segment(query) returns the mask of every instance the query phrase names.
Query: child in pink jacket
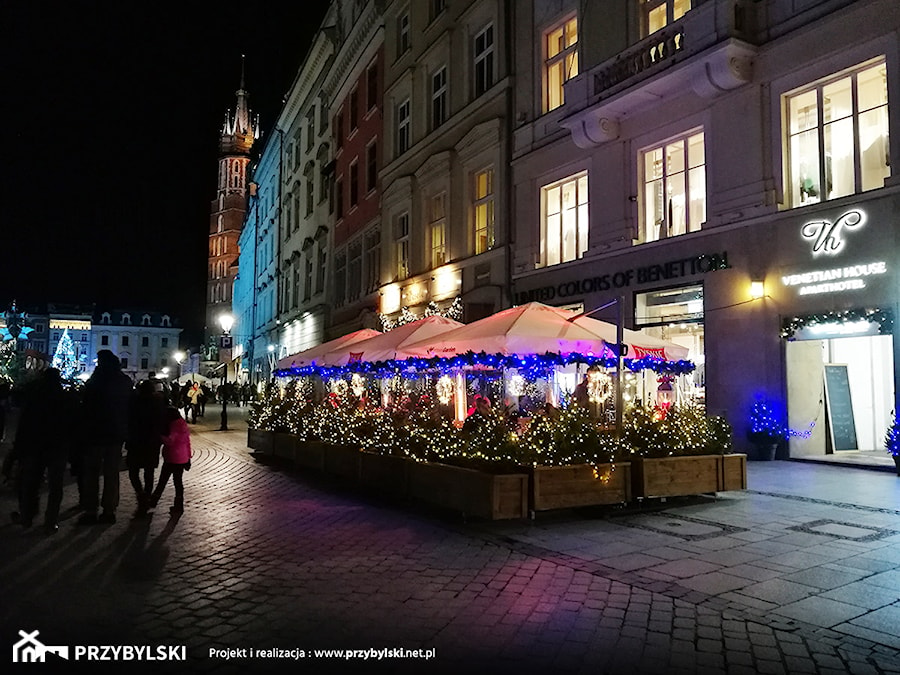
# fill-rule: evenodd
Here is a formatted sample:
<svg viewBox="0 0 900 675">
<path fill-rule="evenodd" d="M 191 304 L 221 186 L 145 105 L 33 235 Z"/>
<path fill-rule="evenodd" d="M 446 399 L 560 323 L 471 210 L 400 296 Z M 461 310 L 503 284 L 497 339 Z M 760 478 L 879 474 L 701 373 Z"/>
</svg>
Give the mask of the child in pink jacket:
<svg viewBox="0 0 900 675">
<path fill-rule="evenodd" d="M 162 455 L 163 463 L 158 483 L 153 493 L 150 503 L 154 508 L 157 504 L 171 475 L 175 489 L 175 501 L 169 512 L 174 514 L 183 512 L 183 472 L 190 470 L 192 453 L 191 448 L 189 427 L 176 408 L 168 407 L 165 412 Z"/>
</svg>

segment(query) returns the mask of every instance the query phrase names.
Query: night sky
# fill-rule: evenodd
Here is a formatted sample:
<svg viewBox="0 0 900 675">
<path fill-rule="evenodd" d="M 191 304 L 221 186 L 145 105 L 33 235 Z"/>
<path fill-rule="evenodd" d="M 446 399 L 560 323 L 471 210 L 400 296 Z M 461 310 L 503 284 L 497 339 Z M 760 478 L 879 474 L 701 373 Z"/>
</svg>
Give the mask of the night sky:
<svg viewBox="0 0 900 675">
<path fill-rule="evenodd" d="M 297 0 L 264 4 L 233 2 L 134 3 L 128 2 L 6 2 L 0 29 L 0 62 L 4 76 L 2 98 L 4 127 L 0 224 L 3 240 L 0 268 L 0 309 L 17 299 L 20 309 L 49 302 L 86 304 L 109 309 L 134 308 L 171 313 L 186 330 L 184 344 L 199 339 L 203 326 L 209 208 L 215 195 L 219 133 L 226 110 L 234 108 L 241 71 L 241 53 L 246 54 L 246 86 L 252 111 L 260 116 L 263 133 L 269 133 L 328 3 Z"/>
</svg>

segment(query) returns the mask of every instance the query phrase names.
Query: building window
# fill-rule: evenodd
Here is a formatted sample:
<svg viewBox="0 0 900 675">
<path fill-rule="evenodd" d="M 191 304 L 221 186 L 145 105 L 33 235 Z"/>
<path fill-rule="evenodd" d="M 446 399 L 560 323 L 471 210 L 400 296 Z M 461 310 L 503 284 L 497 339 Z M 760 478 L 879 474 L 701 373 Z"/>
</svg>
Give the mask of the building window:
<svg viewBox="0 0 900 675">
<path fill-rule="evenodd" d="M 160 346 L 164 349 L 168 348 L 168 337 L 162 337 Z"/>
<path fill-rule="evenodd" d="M 351 135 L 358 129 L 358 89 L 354 88 L 350 93 L 349 104 L 349 122 L 350 128 L 349 132 Z"/>
<path fill-rule="evenodd" d="M 358 162 L 355 158 L 349 165 L 349 204 L 351 209 L 358 205 L 359 197 L 359 177 Z"/>
<path fill-rule="evenodd" d="M 306 301 L 310 300 L 312 294 L 313 278 L 313 265 L 312 254 L 310 251 L 305 258 L 305 272 L 304 295 L 304 300 Z"/>
<path fill-rule="evenodd" d="M 316 277 L 316 292 L 320 293 L 324 291 L 326 264 L 326 255 L 325 248 L 321 241 L 317 243 L 317 254 Z"/>
<path fill-rule="evenodd" d="M 306 215 L 308 216 L 312 214 L 314 208 L 315 198 L 314 171 L 306 174 Z"/>
<path fill-rule="evenodd" d="M 446 0 L 430 0 L 429 5 L 429 22 L 433 21 L 445 10 Z"/>
<path fill-rule="evenodd" d="M 380 231 L 376 229 L 366 235 L 365 242 L 365 288 L 367 293 L 372 293 L 380 286 Z"/>
<path fill-rule="evenodd" d="M 410 268 L 409 214 L 406 211 L 398 215 L 395 225 L 396 257 L 397 266 L 396 271 L 397 278 L 401 280 L 408 277 Z"/>
<path fill-rule="evenodd" d="M 335 123 L 335 141 L 337 150 L 342 149 L 343 145 L 344 117 L 343 112 L 341 112 L 336 116 Z"/>
<path fill-rule="evenodd" d="M 128 358 L 126 357 L 121 357 L 120 359 L 121 367 L 123 370 L 128 368 Z"/>
<path fill-rule="evenodd" d="M 142 357 L 140 362 L 141 364 L 140 368 L 143 370 L 147 370 L 149 366 L 149 358 L 146 357 Z"/>
<path fill-rule="evenodd" d="M 566 81 L 578 75 L 577 35 L 577 18 L 572 18 L 553 28 L 545 34 L 545 50 L 546 58 L 544 68 L 545 89 L 544 104 L 544 112 L 548 112 L 564 104 L 564 92 L 563 87 Z"/>
<path fill-rule="evenodd" d="M 429 199 L 429 220 L 430 254 L 431 269 L 436 268 L 444 264 L 447 260 L 446 235 L 446 193 L 441 193 Z"/>
<path fill-rule="evenodd" d="M 410 99 L 406 99 L 398 105 L 396 117 L 397 124 L 396 131 L 397 154 L 399 155 L 407 151 L 410 146 Z"/>
<path fill-rule="evenodd" d="M 489 25 L 476 35 L 474 43 L 474 68 L 475 76 L 474 80 L 476 97 L 485 93 L 494 84 L 494 49 L 493 26 Z"/>
<path fill-rule="evenodd" d="M 377 64 L 371 64 L 367 70 L 366 77 L 367 110 L 372 111 L 377 105 L 378 81 L 378 73 Z"/>
<path fill-rule="evenodd" d="M 685 13 L 691 9 L 691 0 L 639 0 L 641 8 L 642 31 L 645 37 L 663 28 L 667 25 L 681 18 Z"/>
<path fill-rule="evenodd" d="M 586 252 L 589 226 L 588 201 L 588 173 L 583 172 L 542 188 L 543 221 L 542 256 L 545 265 L 549 266 L 578 259 Z"/>
<path fill-rule="evenodd" d="M 144 347 L 149 347 L 149 337 L 147 336 L 142 336 L 141 341 L 141 346 Z"/>
<path fill-rule="evenodd" d="M 494 210 L 493 169 L 488 169 L 475 174 L 474 180 L 474 233 L 475 253 L 480 254 L 493 248 L 495 243 L 494 228 Z"/>
<path fill-rule="evenodd" d="M 122 336 L 121 337 L 121 343 L 120 343 L 122 347 L 128 347 L 129 345 L 129 336 L 125 335 L 124 335 Z"/>
<path fill-rule="evenodd" d="M 640 239 L 647 242 L 697 231 L 706 218 L 706 195 L 704 134 L 702 131 L 683 136 L 641 153 L 643 197 L 642 231 Z"/>
<path fill-rule="evenodd" d="M 344 215 L 343 183 L 343 179 L 341 178 L 336 180 L 335 184 L 336 202 L 336 218 L 341 219 Z"/>
<path fill-rule="evenodd" d="M 402 55 L 410 49 L 410 21 L 408 12 L 400 16 L 398 19 L 397 29 L 398 33 L 398 49 L 397 53 L 398 57 Z"/>
<path fill-rule="evenodd" d="M 788 191 L 791 206 L 800 206 L 882 187 L 885 178 L 890 175 L 888 134 L 889 130 L 886 75 L 886 65 L 883 59 L 876 63 L 869 63 L 839 76 L 830 78 L 785 97 L 786 106 L 789 165 Z"/>
<path fill-rule="evenodd" d="M 307 113 L 307 123 L 306 140 L 307 138 L 306 148 L 307 152 L 311 152 L 314 146 L 315 128 L 315 109 L 313 108 Z"/>
<path fill-rule="evenodd" d="M 370 192 L 376 189 L 377 185 L 377 143 L 374 141 L 366 147 L 366 191 Z"/>
<path fill-rule="evenodd" d="M 444 65 L 436 71 L 432 76 L 432 114 L 431 118 L 433 130 L 442 124 L 446 120 L 447 112 L 447 69 Z"/>
<path fill-rule="evenodd" d="M 348 300 L 352 301 L 359 297 L 362 283 L 362 240 L 358 239 L 348 246 L 347 281 Z"/>
<path fill-rule="evenodd" d="M 300 265 L 298 261 L 292 267 L 293 281 L 292 308 L 298 307 L 300 302 L 300 296 L 301 276 Z"/>
</svg>

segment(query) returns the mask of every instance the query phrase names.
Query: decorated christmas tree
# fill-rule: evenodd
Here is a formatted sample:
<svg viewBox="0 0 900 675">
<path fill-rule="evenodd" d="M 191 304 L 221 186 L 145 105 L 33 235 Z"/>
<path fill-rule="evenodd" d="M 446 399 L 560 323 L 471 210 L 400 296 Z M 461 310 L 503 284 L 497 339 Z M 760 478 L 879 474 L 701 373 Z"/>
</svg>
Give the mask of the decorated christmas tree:
<svg viewBox="0 0 900 675">
<path fill-rule="evenodd" d="M 56 349 L 52 362 L 52 367 L 58 369 L 63 379 L 71 379 L 77 366 L 77 361 L 75 353 L 74 345 L 68 333 L 68 329 L 65 329 Z"/>
</svg>

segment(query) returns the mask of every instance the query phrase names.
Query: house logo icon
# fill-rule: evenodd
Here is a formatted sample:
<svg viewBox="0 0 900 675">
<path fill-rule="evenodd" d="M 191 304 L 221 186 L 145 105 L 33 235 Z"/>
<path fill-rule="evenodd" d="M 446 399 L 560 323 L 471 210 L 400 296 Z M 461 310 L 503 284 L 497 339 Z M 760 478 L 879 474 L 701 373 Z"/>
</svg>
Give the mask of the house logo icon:
<svg viewBox="0 0 900 675">
<path fill-rule="evenodd" d="M 69 646 L 46 646 L 36 639 L 40 631 L 35 630 L 31 634 L 19 629 L 19 634 L 22 639 L 13 645 L 12 654 L 12 659 L 14 663 L 21 662 L 44 662 L 47 654 L 53 654 L 64 659 L 68 660 L 69 656 Z"/>
</svg>

